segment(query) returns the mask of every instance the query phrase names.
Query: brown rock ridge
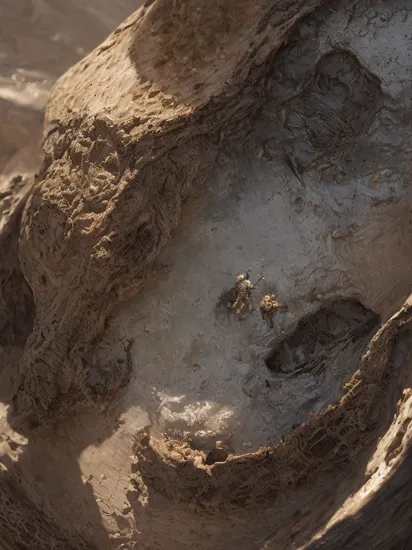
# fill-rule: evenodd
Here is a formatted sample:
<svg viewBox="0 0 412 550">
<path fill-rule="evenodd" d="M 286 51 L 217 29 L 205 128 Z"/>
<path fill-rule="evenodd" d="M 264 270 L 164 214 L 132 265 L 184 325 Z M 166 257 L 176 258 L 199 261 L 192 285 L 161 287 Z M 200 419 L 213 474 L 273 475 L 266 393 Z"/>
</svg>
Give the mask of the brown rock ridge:
<svg viewBox="0 0 412 550">
<path fill-rule="evenodd" d="M 258 107 L 264 86 L 267 63 L 287 38 L 288 33 L 300 18 L 315 8 L 321 1 L 290 0 L 286 2 L 239 2 L 235 8 L 227 2 L 215 1 L 211 4 L 194 1 L 189 4 L 158 0 L 154 3 L 149 2 L 128 19 L 98 48 L 64 75 L 54 87 L 46 111 L 45 162 L 27 204 L 21 224 L 20 257 L 23 272 L 32 289 L 36 307 L 35 329 L 29 338 L 20 365 L 20 384 L 13 400 L 13 422 L 19 424 L 27 420 L 36 425 L 52 412 L 66 413 L 75 404 L 90 399 L 85 352 L 102 331 L 106 317 L 115 303 L 139 290 L 143 285 L 154 260 L 178 223 L 182 204 L 192 187 L 206 184 L 220 145 L 247 130 L 249 119 Z M 113 372 L 107 380 L 106 396 L 127 382 L 128 372 Z"/>
<path fill-rule="evenodd" d="M 241 456 L 232 456 L 211 466 L 206 465 L 198 451 L 189 452 L 187 444 L 171 441 L 160 442 L 152 438 L 146 429 L 136 440 L 137 474 L 132 477 L 132 486 L 137 493 L 130 499 L 135 501 L 142 491 L 160 493 L 171 499 L 191 504 L 200 511 L 227 510 L 250 505 L 271 504 L 312 481 L 318 476 L 342 463 L 353 461 L 376 439 L 387 413 L 388 403 L 385 393 L 392 378 L 392 366 L 390 358 L 396 346 L 398 339 L 410 325 L 411 297 L 403 308 L 378 330 L 363 356 L 358 370 L 344 388 L 345 394 L 337 404 L 330 406 L 319 414 L 310 413 L 306 422 L 289 433 L 283 442 L 272 448 L 263 447 L 255 453 Z M 392 451 L 400 445 L 398 440 Z"/>
<path fill-rule="evenodd" d="M 404 307 L 385 324 L 372 339 L 361 361 L 359 369 L 345 389 L 345 394 L 341 401 L 316 415 L 310 415 L 306 423 L 296 428 L 278 445 L 241 456 L 230 456 L 209 466 L 201 452 L 191 449 L 187 443 L 170 440 L 160 441 L 146 429 L 137 434 L 134 448 L 136 456 L 127 497 L 135 517 L 139 518 L 147 507 L 153 516 L 153 526 L 168 516 L 180 517 L 191 523 L 193 516 L 210 525 L 218 525 L 223 517 L 228 524 L 233 523 L 232 538 L 249 521 L 250 533 L 246 528 L 243 542 L 238 542 L 239 547 L 254 547 L 253 522 L 270 521 L 272 535 L 265 539 L 265 545 L 256 547 L 276 550 L 298 548 L 358 549 L 369 548 L 403 550 L 409 537 L 410 481 L 409 471 L 411 462 L 410 447 L 412 393 L 410 388 L 409 357 L 400 364 L 394 360 L 400 348 L 409 343 L 411 303 L 410 297 Z M 362 454 L 375 441 L 379 441 L 367 465 L 362 464 Z M 399 379 L 406 387 L 395 407 L 392 396 L 400 394 Z M 332 519 L 328 507 L 338 509 Z M 235 543 L 228 537 L 229 546 L 235 548 Z M 382 517 L 382 507 L 389 509 Z M 337 506 L 339 498 L 345 504 Z M 257 518 L 259 509 L 263 519 Z"/>
</svg>

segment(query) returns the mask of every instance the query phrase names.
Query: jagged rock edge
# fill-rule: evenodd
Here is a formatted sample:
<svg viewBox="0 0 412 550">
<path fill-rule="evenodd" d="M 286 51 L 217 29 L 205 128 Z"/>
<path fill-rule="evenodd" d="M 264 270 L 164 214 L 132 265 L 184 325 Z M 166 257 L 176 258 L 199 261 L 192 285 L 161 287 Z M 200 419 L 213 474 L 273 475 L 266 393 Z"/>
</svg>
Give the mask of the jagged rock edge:
<svg viewBox="0 0 412 550">
<path fill-rule="evenodd" d="M 372 339 L 360 362 L 359 368 L 344 388 L 344 394 L 340 401 L 317 414 L 309 414 L 307 421 L 288 434 L 284 441 L 273 447 L 261 447 L 257 452 L 239 456 L 231 456 L 224 462 L 208 466 L 204 464 L 198 451 L 194 451 L 185 443 L 161 441 L 150 437 L 150 429 L 146 428 L 136 436 L 135 450 L 139 473 L 132 476 L 131 491 L 136 493 L 156 479 L 156 493 L 161 493 L 168 499 L 191 503 L 200 511 L 226 511 L 250 505 L 274 504 L 277 498 L 281 498 L 305 484 L 312 482 L 324 471 L 354 460 L 372 444 L 381 428 L 387 401 L 383 398 L 391 376 L 390 354 L 396 344 L 396 336 L 399 330 L 410 324 L 412 308 L 408 300 L 404 307 L 381 327 Z"/>
</svg>

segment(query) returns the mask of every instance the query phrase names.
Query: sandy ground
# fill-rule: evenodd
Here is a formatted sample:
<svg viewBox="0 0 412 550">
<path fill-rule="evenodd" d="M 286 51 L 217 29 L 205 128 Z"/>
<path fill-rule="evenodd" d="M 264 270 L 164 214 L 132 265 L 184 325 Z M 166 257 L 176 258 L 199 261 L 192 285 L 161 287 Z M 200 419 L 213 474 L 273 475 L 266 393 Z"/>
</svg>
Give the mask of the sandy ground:
<svg viewBox="0 0 412 550">
<path fill-rule="evenodd" d="M 218 439 L 232 452 L 240 453 L 277 442 L 295 424 L 340 398 L 342 385 L 356 369 L 369 332 L 342 351 L 333 349 L 334 359 L 320 376 L 308 373 L 293 378 L 267 369 L 264 359 L 288 337 L 293 338 L 300 319 L 311 318 L 319 332 L 317 312 L 328 302 L 333 312 L 321 325 L 330 337 L 347 333 L 364 314 L 351 311 L 354 299 L 385 322 L 400 306 L 410 291 L 411 252 L 409 245 L 412 222 L 409 183 L 412 158 L 412 127 L 407 113 L 410 108 L 409 79 L 411 68 L 410 13 L 406 2 L 395 0 L 374 6 L 359 15 L 323 10 L 300 26 L 298 47 L 293 40 L 275 61 L 268 86 L 268 98 L 247 141 L 238 140 L 221 153 L 214 180 L 188 201 L 182 224 L 158 260 L 173 269 L 148 287 L 143 294 L 116 309 L 110 320 L 109 329 L 90 360 L 104 362 L 113 357 L 132 361 L 133 375 L 130 385 L 108 412 L 86 411 L 56 427 L 53 434 L 35 435 L 29 443 L 13 434 L 3 450 L 17 462 L 16 473 L 35 503 L 65 528 L 77 528 L 101 550 L 135 542 L 143 532 L 141 548 L 164 548 L 166 532 L 177 520 L 173 510 L 150 510 L 134 517 L 126 497 L 132 466 L 132 440 L 139 428 L 150 424 L 155 431 L 187 438 L 198 448 L 209 451 Z M 39 143 L 42 108 L 54 79 L 89 50 L 134 9 L 139 2 L 67 2 L 34 0 L 25 2 L 1 2 L 0 16 L 8 22 L 1 37 L 0 106 L 5 114 L 0 125 L 0 169 L 5 175 L 36 170 L 41 157 Z M 316 94 L 354 119 L 352 150 L 343 149 L 334 166 L 322 166 L 320 151 L 302 151 L 295 146 L 311 113 L 305 110 L 305 93 Z M 221 290 L 230 289 L 237 272 L 249 270 L 253 281 L 260 275 L 275 285 L 280 301 L 288 303 L 288 310 L 277 314 L 274 331 L 267 328 L 256 309 L 242 320 L 217 307 Z M 168 547 L 177 549 L 183 538 L 199 548 L 251 548 L 251 542 L 225 541 L 226 525 L 179 526 Z M 293 366 L 306 358 L 304 348 L 286 339 Z M 276 548 L 264 545 L 273 530 L 266 526 L 254 548 Z M 305 76 L 317 62 L 319 68 L 315 84 Z M 255 294 L 255 306 L 264 287 L 263 281 Z M 130 357 L 123 351 L 131 341 Z M 285 162 L 285 152 L 291 155 L 292 163 Z M 317 162 L 311 166 L 308 155 Z"/>
</svg>

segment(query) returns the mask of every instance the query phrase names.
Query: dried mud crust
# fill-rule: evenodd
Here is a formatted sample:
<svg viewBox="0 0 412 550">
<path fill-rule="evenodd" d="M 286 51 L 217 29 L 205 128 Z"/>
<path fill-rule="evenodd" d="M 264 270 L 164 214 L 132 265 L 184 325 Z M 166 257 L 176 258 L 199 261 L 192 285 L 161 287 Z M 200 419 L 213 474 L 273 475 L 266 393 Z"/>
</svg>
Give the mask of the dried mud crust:
<svg viewBox="0 0 412 550">
<path fill-rule="evenodd" d="M 20 260 L 24 274 L 32 289 L 36 306 L 35 328 L 28 340 L 20 366 L 20 383 L 14 398 L 10 417 L 14 425 L 37 424 L 51 415 L 67 414 L 76 404 L 97 398 L 88 381 L 88 365 L 84 358 L 90 345 L 101 334 L 105 320 L 113 305 L 141 289 L 150 274 L 151 265 L 179 221 L 181 206 L 192 187 L 205 185 L 214 165 L 218 150 L 226 141 L 247 131 L 250 118 L 260 105 L 268 63 L 299 19 L 319 5 L 320 1 L 289 0 L 280 10 L 277 2 L 243 2 L 233 10 L 228 2 L 216 1 L 206 7 L 200 2 L 191 3 L 190 11 L 182 2 L 172 10 L 166 0 L 159 0 L 143 7 L 127 20 L 98 48 L 60 79 L 53 90 L 46 111 L 45 162 L 27 204 L 21 225 Z M 128 382 L 127 373 L 112 386 L 114 391 Z M 211 23 L 210 14 L 218 7 L 222 16 Z M 110 398 L 111 386 L 98 392 Z M 191 65 L 185 62 L 188 50 L 193 57 Z M 193 28 L 197 31 L 194 48 Z M 175 32 L 180 40 L 171 40 Z"/>
<path fill-rule="evenodd" d="M 292 431 L 281 443 L 274 447 L 263 447 L 255 453 L 241 456 L 229 456 L 225 462 L 218 462 L 209 467 L 206 463 L 204 453 L 190 449 L 189 444 L 176 441 L 161 441 L 150 437 L 150 429 L 145 429 L 135 437 L 136 471 L 131 478 L 131 485 L 128 496 L 133 507 L 144 496 L 160 493 L 172 500 L 184 502 L 194 506 L 198 511 L 221 512 L 249 505 L 268 504 L 309 482 L 324 471 L 355 459 L 376 437 L 385 413 L 386 401 L 383 396 L 392 373 L 391 354 L 397 338 L 410 324 L 412 308 L 409 302 L 376 332 L 362 358 L 358 370 L 344 388 L 344 395 L 340 401 L 318 414 L 310 414 L 306 422 Z"/>
</svg>

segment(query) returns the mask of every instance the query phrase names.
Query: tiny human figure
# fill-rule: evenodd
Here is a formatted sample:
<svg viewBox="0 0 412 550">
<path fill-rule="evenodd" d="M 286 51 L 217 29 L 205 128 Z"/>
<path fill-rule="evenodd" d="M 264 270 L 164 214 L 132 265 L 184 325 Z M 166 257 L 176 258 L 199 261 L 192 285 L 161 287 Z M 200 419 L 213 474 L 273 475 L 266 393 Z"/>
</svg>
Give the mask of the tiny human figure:
<svg viewBox="0 0 412 550">
<path fill-rule="evenodd" d="M 261 300 L 259 305 L 261 313 L 262 319 L 265 321 L 269 328 L 273 328 L 273 318 L 276 312 L 281 309 L 288 309 L 288 306 L 284 304 L 280 304 L 277 300 L 277 296 L 274 294 L 268 295 L 263 296 Z"/>
<path fill-rule="evenodd" d="M 239 274 L 236 279 L 235 289 L 236 291 L 236 299 L 234 303 L 229 306 L 234 309 L 238 315 L 246 305 L 249 312 L 251 312 L 253 308 L 253 305 L 251 297 L 251 290 L 255 288 L 255 285 L 253 285 L 245 274 Z"/>
</svg>

